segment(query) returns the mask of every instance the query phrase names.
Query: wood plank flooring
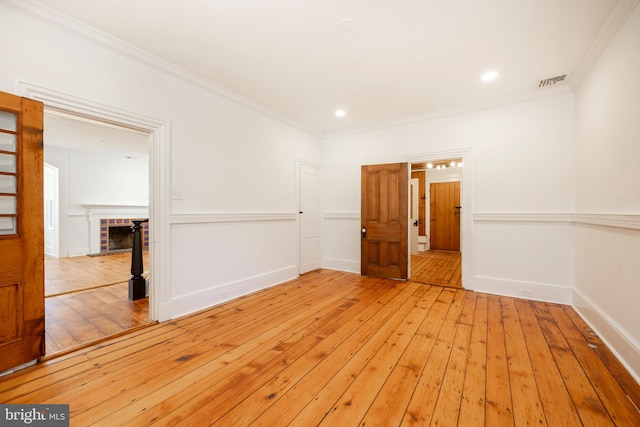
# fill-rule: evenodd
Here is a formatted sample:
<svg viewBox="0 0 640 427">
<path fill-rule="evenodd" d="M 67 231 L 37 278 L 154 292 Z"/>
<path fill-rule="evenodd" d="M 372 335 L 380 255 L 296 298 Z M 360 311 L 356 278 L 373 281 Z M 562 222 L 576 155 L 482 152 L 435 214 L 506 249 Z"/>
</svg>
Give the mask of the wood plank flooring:
<svg viewBox="0 0 640 427">
<path fill-rule="evenodd" d="M 469 426 L 526 425 L 569 426 L 639 426 L 640 387 L 570 307 L 476 293 L 458 289 L 362 277 L 353 274 L 321 270 L 301 278 L 192 315 L 150 327 L 46 362 L 0 379 L 0 403 L 70 403 L 72 425 L 150 425 L 291 426 L 422 425 Z"/>
<path fill-rule="evenodd" d="M 47 355 L 69 350 L 81 345 L 98 341 L 110 336 L 116 335 L 149 323 L 148 298 L 132 301 L 128 299 L 128 280 L 131 275 L 131 252 L 93 257 L 86 256 L 67 258 L 45 257 L 45 343 Z M 143 251 L 144 266 L 148 267 L 148 251 Z"/>
<path fill-rule="evenodd" d="M 149 323 L 148 299 L 144 298 L 134 301 L 128 299 L 128 282 L 123 283 L 45 298 L 45 336 L 46 354 L 49 355 L 127 331 Z"/>
<path fill-rule="evenodd" d="M 98 256 L 84 256 L 63 258 L 45 257 L 45 296 L 51 296 L 123 282 L 128 280 L 131 276 L 131 252 L 123 252 L 114 254 Z M 143 265 L 148 271 L 149 261 L 148 251 L 143 251 Z"/>
<path fill-rule="evenodd" d="M 383 426 L 417 425 L 470 426 L 534 425 L 546 426 L 640 426 L 640 399 L 640 387 L 570 307 L 478 293 L 451 288 L 363 277 L 348 273 L 320 270 L 291 281 L 180 319 L 155 325 L 83 350 L 56 358 L 0 379 L 0 403 L 70 403 L 71 425 L 130 426 L 152 425 L 184 426 Z"/>
<path fill-rule="evenodd" d="M 462 288 L 461 271 L 461 252 L 447 252 L 430 250 L 430 251 L 419 252 L 418 255 L 411 255 L 411 275 L 410 280 L 416 282 Z"/>
</svg>

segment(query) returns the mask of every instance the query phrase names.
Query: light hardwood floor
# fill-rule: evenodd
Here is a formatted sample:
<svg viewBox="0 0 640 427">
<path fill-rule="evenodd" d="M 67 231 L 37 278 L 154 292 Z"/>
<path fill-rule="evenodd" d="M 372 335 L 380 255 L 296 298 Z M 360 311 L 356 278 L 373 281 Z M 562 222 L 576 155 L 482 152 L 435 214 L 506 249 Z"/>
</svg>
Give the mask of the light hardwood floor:
<svg viewBox="0 0 640 427">
<path fill-rule="evenodd" d="M 154 425 L 286 426 L 428 425 L 459 426 L 545 425 L 550 426 L 640 426 L 640 413 L 631 401 L 640 404 L 640 387 L 570 307 L 470 292 L 459 289 L 363 277 L 349 273 L 321 270 L 291 281 L 180 319 L 155 325 L 83 350 L 54 359 L 0 379 L 0 403 L 70 403 L 72 425 L 130 426 Z"/>
<path fill-rule="evenodd" d="M 84 256 L 61 258 L 45 257 L 45 296 L 47 297 L 119 283 L 126 281 L 131 277 L 131 252 L 125 252 L 100 256 Z M 149 265 L 148 251 L 143 251 L 143 264 L 146 270 Z"/>
<path fill-rule="evenodd" d="M 462 288 L 461 273 L 461 252 L 430 251 L 419 252 L 418 255 L 411 255 L 411 281 L 423 283 Z"/>
<path fill-rule="evenodd" d="M 59 259 L 50 257 L 45 258 L 45 336 L 46 354 L 49 355 L 65 351 L 140 327 L 149 323 L 148 298 L 132 301 L 128 299 L 128 280 L 131 275 L 131 252 L 93 257 L 85 256 Z M 144 266 L 148 267 L 148 251 L 143 251 Z"/>
</svg>

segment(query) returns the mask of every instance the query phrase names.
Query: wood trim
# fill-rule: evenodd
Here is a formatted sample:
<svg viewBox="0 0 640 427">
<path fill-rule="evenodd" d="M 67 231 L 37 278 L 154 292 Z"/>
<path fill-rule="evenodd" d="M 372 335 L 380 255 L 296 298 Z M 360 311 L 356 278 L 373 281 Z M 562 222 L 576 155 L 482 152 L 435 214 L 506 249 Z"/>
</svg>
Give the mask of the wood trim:
<svg viewBox="0 0 640 427">
<path fill-rule="evenodd" d="M 576 90 L 611 42 L 631 14 L 638 3 L 638 0 L 618 0 L 598 34 L 587 52 L 582 58 L 572 75 L 569 76 L 568 83 L 572 89 Z"/>
<path fill-rule="evenodd" d="M 473 213 L 473 222 L 518 223 L 565 223 L 595 225 L 616 228 L 640 230 L 640 214 L 613 214 L 591 213 Z"/>
<path fill-rule="evenodd" d="M 158 324 L 158 321 L 150 321 L 147 323 L 134 326 L 124 331 L 113 334 L 93 340 L 59 351 L 46 355 L 38 361 L 42 363 L 59 358 L 68 354 L 106 342 L 123 336 L 126 336 L 133 333 Z"/>
<path fill-rule="evenodd" d="M 632 375 L 636 381 L 640 384 L 640 343 L 630 335 L 627 331 L 578 289 L 573 289 L 573 301 L 571 305 L 574 309 L 597 334 L 603 340 L 607 346 L 616 357 Z"/>
<path fill-rule="evenodd" d="M 329 220 L 355 220 L 360 221 L 361 216 L 359 212 L 323 212 L 323 218 Z"/>
<path fill-rule="evenodd" d="M 474 222 L 500 222 L 504 223 L 515 222 L 549 222 L 572 223 L 572 215 L 568 213 L 474 213 L 473 218 Z"/>
<path fill-rule="evenodd" d="M 532 300 L 554 303 L 567 304 L 571 304 L 574 288 L 569 285 L 564 286 L 545 283 L 540 283 L 478 275 L 475 278 L 476 287 L 474 291 L 517 298 L 524 298 Z"/>
<path fill-rule="evenodd" d="M 640 230 L 640 214 L 607 214 L 577 213 L 572 215 L 573 221 L 577 224 L 597 225 L 601 226 L 628 229 Z"/>
<path fill-rule="evenodd" d="M 196 292 L 191 294 L 175 296 L 171 303 L 171 310 L 172 318 L 188 315 L 199 310 L 205 310 L 209 307 L 215 306 L 233 299 L 240 298 L 261 290 L 275 286 L 294 279 L 298 277 L 298 268 L 295 264 L 277 270 L 269 271 L 255 276 L 240 278 L 242 279 L 216 285 Z"/>
<path fill-rule="evenodd" d="M 345 136 L 354 135 L 391 128 L 405 126 L 417 123 L 430 121 L 444 118 L 494 109 L 510 105 L 541 99 L 564 95 L 570 93 L 571 89 L 565 85 L 555 87 L 545 88 L 545 90 L 536 89 L 520 95 L 511 96 L 496 100 L 449 108 L 420 115 L 411 116 L 367 126 L 357 127 L 324 135 L 325 139 L 339 138 Z"/>
<path fill-rule="evenodd" d="M 295 212 L 285 213 L 274 212 L 270 213 L 266 212 L 262 213 L 245 212 L 243 213 L 221 213 L 199 214 L 175 214 L 170 216 L 170 224 L 191 224 L 214 223 L 225 223 L 260 222 L 269 221 L 267 222 L 294 221 L 298 218 Z"/>
<path fill-rule="evenodd" d="M 472 213 L 474 212 L 473 201 L 473 171 L 472 150 L 468 148 L 459 149 L 427 153 L 408 155 L 403 158 L 410 163 L 418 163 L 434 161 L 445 159 L 458 158 L 462 159 L 463 164 L 461 180 L 460 199 L 461 205 L 460 230 L 461 236 L 460 249 L 463 254 L 464 261 L 462 264 L 462 284 L 465 289 L 474 291 L 475 287 L 474 281 L 475 275 L 474 267 L 475 241 L 475 224 Z"/>
</svg>

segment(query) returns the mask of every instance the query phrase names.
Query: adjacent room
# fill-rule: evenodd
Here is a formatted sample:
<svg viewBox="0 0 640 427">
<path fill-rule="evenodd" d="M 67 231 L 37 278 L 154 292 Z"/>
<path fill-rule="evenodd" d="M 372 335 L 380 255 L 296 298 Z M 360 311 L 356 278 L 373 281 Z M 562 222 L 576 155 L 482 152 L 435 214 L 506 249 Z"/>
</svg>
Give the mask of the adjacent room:
<svg viewBox="0 0 640 427">
<path fill-rule="evenodd" d="M 128 280 L 131 276 L 131 265 L 133 238 L 131 219 L 148 219 L 149 181 L 149 143 L 148 134 L 83 117 L 65 115 L 54 110 L 45 114 L 44 184 L 45 228 L 45 271 L 46 354 L 58 353 L 136 328 L 149 322 L 147 297 L 133 301 L 128 298 Z M 143 262 L 148 268 L 148 223 L 144 223 L 142 232 L 144 253 Z"/>
</svg>

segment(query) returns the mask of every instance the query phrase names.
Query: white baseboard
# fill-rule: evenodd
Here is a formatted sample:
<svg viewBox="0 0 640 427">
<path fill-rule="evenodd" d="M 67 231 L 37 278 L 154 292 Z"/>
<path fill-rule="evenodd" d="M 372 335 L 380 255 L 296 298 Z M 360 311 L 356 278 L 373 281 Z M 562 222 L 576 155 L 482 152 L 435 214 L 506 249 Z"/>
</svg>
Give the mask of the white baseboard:
<svg viewBox="0 0 640 427">
<path fill-rule="evenodd" d="M 572 304 L 573 289 L 572 288 L 540 283 L 520 281 L 484 276 L 475 276 L 473 279 L 473 291 L 527 299 L 539 301 L 566 304 Z"/>
<path fill-rule="evenodd" d="M 89 253 L 87 249 L 85 248 L 69 248 L 68 252 L 68 256 L 71 257 L 84 256 L 88 254 Z"/>
<path fill-rule="evenodd" d="M 290 266 L 282 269 L 228 283 L 218 285 L 203 291 L 188 295 L 182 296 L 172 299 L 171 304 L 171 319 L 195 312 L 257 291 L 263 289 L 297 278 L 298 274 L 297 266 Z"/>
<path fill-rule="evenodd" d="M 353 273 L 360 274 L 361 270 L 360 262 L 348 260 L 332 258 L 326 258 L 326 257 L 322 259 L 322 268 L 333 270 Z"/>
<path fill-rule="evenodd" d="M 162 322 L 167 321 L 172 319 L 171 311 L 172 311 L 171 303 L 162 303 L 158 305 L 158 310 L 155 314 L 155 320 Z"/>
<path fill-rule="evenodd" d="M 622 327 L 609 316 L 586 296 L 578 290 L 573 290 L 574 294 L 572 306 L 589 325 L 592 329 L 622 363 L 638 383 L 640 383 L 640 344 Z"/>
</svg>

